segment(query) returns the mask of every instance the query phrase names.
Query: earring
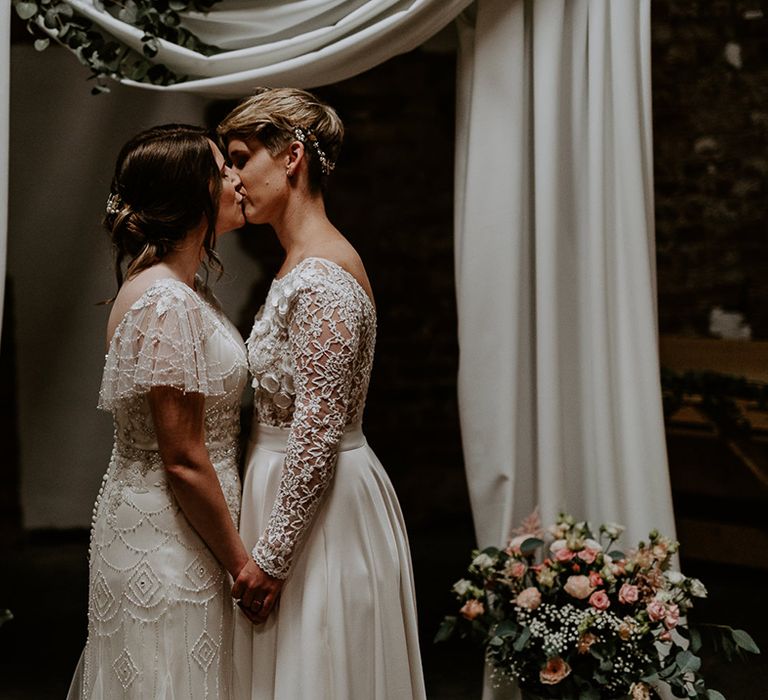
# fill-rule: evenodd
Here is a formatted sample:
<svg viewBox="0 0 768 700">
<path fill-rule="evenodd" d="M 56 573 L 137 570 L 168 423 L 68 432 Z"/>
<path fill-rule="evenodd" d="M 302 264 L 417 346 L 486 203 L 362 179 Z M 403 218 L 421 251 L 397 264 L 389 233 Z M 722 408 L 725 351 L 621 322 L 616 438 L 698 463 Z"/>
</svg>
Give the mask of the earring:
<svg viewBox="0 0 768 700">
<path fill-rule="evenodd" d="M 292 175 L 292 171 L 290 167 L 289 167 L 287 168 L 286 169 L 286 176 L 290 178 Z"/>
</svg>

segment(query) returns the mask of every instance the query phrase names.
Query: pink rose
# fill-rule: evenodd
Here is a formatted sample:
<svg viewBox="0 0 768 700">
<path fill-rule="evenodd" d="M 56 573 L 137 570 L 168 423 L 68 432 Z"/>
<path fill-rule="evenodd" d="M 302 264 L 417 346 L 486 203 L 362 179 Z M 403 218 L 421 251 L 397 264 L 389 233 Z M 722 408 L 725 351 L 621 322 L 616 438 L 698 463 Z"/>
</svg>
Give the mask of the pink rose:
<svg viewBox="0 0 768 700">
<path fill-rule="evenodd" d="M 672 638 L 669 630 L 665 630 L 659 635 L 658 639 L 662 641 L 667 642 L 671 641 Z"/>
<path fill-rule="evenodd" d="M 680 614 L 679 607 L 675 604 L 670 604 L 667 609 L 665 618 L 664 623 L 668 630 L 675 628 L 679 622 Z"/>
<path fill-rule="evenodd" d="M 589 603 L 598 610 L 606 610 L 610 606 L 610 602 L 609 598 L 607 594 L 604 590 L 600 590 L 593 592 L 589 599 Z"/>
<path fill-rule="evenodd" d="M 561 548 L 556 551 L 554 555 L 554 559 L 559 562 L 568 562 L 574 557 L 574 553 L 567 548 Z"/>
<path fill-rule="evenodd" d="M 560 657 L 549 658 L 544 669 L 540 670 L 540 680 L 543 684 L 554 685 L 560 682 L 571 673 L 571 667 Z"/>
<path fill-rule="evenodd" d="M 541 594 L 537 588 L 533 587 L 529 587 L 519 593 L 515 601 L 516 605 L 520 607 L 532 610 L 537 608 L 541 602 Z"/>
<path fill-rule="evenodd" d="M 593 587 L 597 587 L 603 584 L 603 580 L 601 576 L 600 576 L 598 572 L 593 571 L 589 573 L 589 582 Z"/>
<path fill-rule="evenodd" d="M 459 611 L 462 616 L 469 620 L 473 620 L 484 613 L 485 609 L 483 603 L 476 599 L 469 599 Z"/>
<path fill-rule="evenodd" d="M 639 591 L 637 586 L 628 583 L 624 583 L 619 592 L 619 601 L 623 604 L 633 604 L 637 602 L 639 597 Z"/>
<path fill-rule="evenodd" d="M 519 561 L 515 561 L 507 566 L 507 571 L 508 575 L 514 578 L 519 578 L 523 577 L 527 570 L 527 565 L 523 562 Z"/>
<path fill-rule="evenodd" d="M 587 564 L 592 564 L 595 560 L 597 553 L 596 551 L 588 547 L 587 547 L 579 552 L 577 556 Z"/>
<path fill-rule="evenodd" d="M 570 595 L 575 598 L 582 600 L 590 596 L 590 594 L 594 591 L 594 587 L 590 585 L 589 578 L 583 575 L 577 575 L 573 576 L 569 576 L 563 589 Z"/>
<path fill-rule="evenodd" d="M 646 609 L 651 621 L 656 622 L 665 618 L 666 614 L 666 609 L 664 605 L 661 601 L 654 599 L 648 604 Z"/>
</svg>

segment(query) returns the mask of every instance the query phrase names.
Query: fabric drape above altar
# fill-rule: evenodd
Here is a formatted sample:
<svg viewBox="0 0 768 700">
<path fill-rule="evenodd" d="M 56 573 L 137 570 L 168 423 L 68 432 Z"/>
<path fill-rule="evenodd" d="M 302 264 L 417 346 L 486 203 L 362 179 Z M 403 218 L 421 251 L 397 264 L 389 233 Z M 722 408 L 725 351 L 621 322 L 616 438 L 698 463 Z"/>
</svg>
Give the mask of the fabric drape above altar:
<svg viewBox="0 0 768 700">
<path fill-rule="evenodd" d="M 265 0 L 255 3 L 245 0 L 224 0 L 207 13 L 183 13 L 182 22 L 201 39 L 225 50 L 208 57 L 162 40 L 155 60 L 179 74 L 191 76 L 191 80 L 171 86 L 159 86 L 123 81 L 144 88 L 198 93 L 210 97 L 241 97 L 257 85 L 293 85 L 307 88 L 339 81 L 367 70 L 394 56 L 416 48 L 452 21 L 473 0 L 308 0 L 287 3 L 280 0 Z M 140 52 L 143 32 L 97 8 L 92 0 L 71 0 L 68 4 L 95 24 Z"/>
</svg>

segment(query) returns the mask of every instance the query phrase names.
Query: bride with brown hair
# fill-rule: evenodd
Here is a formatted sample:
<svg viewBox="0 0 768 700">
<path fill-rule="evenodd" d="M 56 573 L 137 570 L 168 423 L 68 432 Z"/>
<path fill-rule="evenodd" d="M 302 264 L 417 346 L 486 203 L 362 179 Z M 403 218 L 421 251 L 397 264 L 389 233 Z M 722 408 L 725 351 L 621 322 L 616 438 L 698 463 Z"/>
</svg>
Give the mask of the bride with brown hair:
<svg viewBox="0 0 768 700">
<path fill-rule="evenodd" d="M 322 193 L 341 146 L 343 127 L 334 110 L 303 90 L 262 89 L 239 105 L 218 128 L 240 181 L 246 221 L 271 224 L 286 254 L 246 344 L 254 389 L 253 433 L 245 468 L 240 533 L 259 567 L 253 591 L 242 590 L 239 577 L 232 591 L 256 626 L 238 616 L 234 649 L 235 692 L 241 698 L 285 700 L 403 700 L 425 698 L 420 658 L 410 553 L 401 511 L 389 478 L 363 436 L 362 419 L 374 353 L 376 314 L 371 287 L 358 253 L 327 218 Z"/>
<path fill-rule="evenodd" d="M 144 131 L 126 144 L 118 158 L 104 222 L 115 247 L 118 289 L 108 322 L 106 359 L 98 406 L 113 413 L 115 432 L 113 454 L 94 509 L 89 559 L 88 639 L 69 693 L 70 699 L 153 698 L 230 698 L 233 615 L 229 575 L 238 580 L 240 590 L 252 593 L 258 569 L 240 540 L 236 528 L 240 499 L 237 455 L 240 399 L 247 377 L 245 346 L 197 274 L 203 260 L 216 264 L 214 238 L 243 224 L 238 179 L 202 129 L 184 125 L 169 125 Z"/>
</svg>

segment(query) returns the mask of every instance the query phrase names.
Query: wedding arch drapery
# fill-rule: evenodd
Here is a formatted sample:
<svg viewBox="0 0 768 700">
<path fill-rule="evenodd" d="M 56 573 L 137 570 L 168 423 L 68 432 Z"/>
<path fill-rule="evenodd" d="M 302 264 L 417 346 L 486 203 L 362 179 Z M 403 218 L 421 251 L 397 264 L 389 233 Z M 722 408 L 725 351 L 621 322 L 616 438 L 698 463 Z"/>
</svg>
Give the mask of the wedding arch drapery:
<svg viewBox="0 0 768 700">
<path fill-rule="evenodd" d="M 456 256 L 461 363 L 459 383 L 462 429 L 477 536 L 481 546 L 503 542 L 513 526 L 539 504 L 544 522 L 551 522 L 562 508 L 595 520 L 614 520 L 628 525 L 627 540 L 644 538 L 652 527 L 674 534 L 660 397 L 656 322 L 650 72 L 650 0 L 622 3 L 605 0 L 538 0 L 534 1 L 478 0 L 475 26 L 461 22 L 456 196 Z"/>
<path fill-rule="evenodd" d="M 300 85 L 307 88 L 339 81 L 365 71 L 394 56 L 416 48 L 453 20 L 473 0 L 300 0 L 293 2 L 278 0 L 223 0 L 208 13 L 182 12 L 182 22 L 202 40 L 225 50 L 220 53 L 206 56 L 162 40 L 155 61 L 164 64 L 178 74 L 192 76 L 186 82 L 168 86 L 161 86 L 123 81 L 143 88 L 197 93 L 211 97 L 240 97 L 257 85 Z M 69 0 L 67 4 L 105 31 L 141 52 L 143 32 L 97 8 L 93 0 Z"/>
</svg>

